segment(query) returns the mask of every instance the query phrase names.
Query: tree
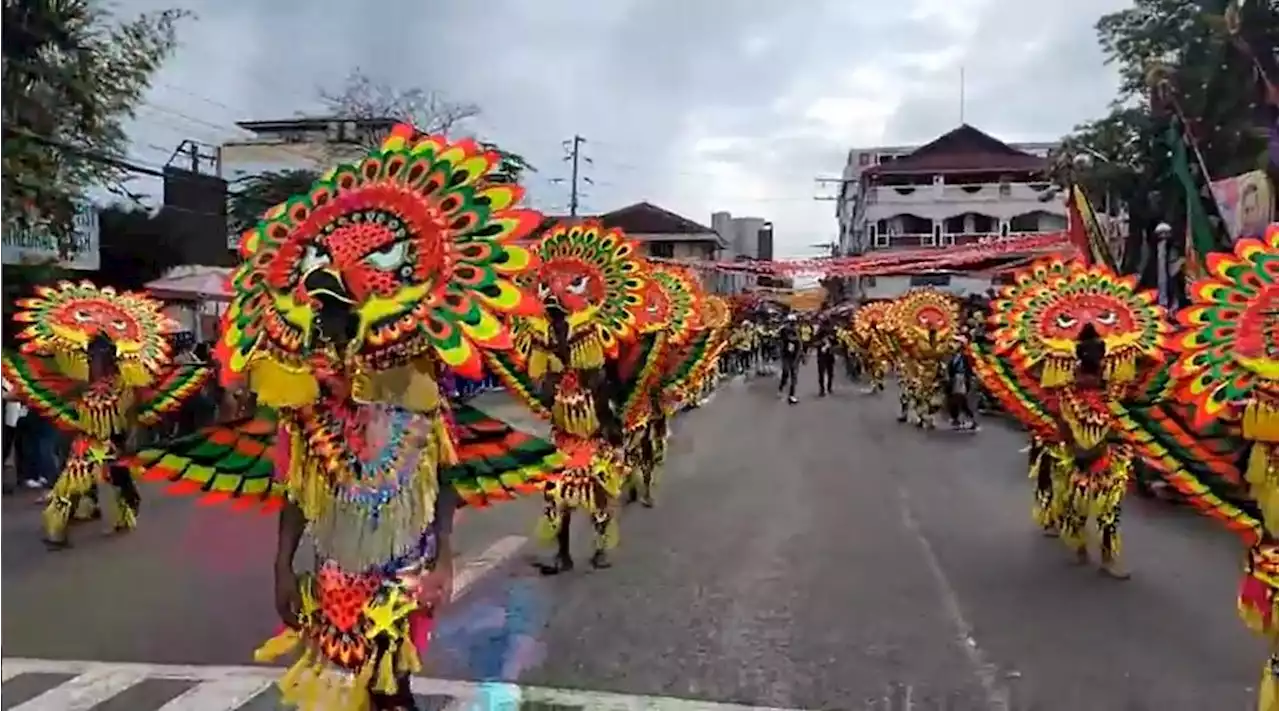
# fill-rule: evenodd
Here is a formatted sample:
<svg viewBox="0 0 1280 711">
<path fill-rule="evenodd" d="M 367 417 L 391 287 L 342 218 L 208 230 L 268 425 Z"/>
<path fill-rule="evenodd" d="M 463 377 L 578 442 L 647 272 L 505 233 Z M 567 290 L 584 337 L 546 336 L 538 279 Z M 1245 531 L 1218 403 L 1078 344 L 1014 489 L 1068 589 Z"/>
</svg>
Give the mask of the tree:
<svg viewBox="0 0 1280 711">
<path fill-rule="evenodd" d="M 319 94 L 321 102 L 332 116 L 345 119 L 364 120 L 389 119 L 411 123 L 425 133 L 447 135 L 481 113 L 480 107 L 473 103 L 459 103 L 448 100 L 439 92 L 418 87 L 402 88 L 372 79 L 357 67 L 347 77 L 338 89 L 321 88 Z M 498 152 L 502 157 L 502 162 L 491 178 L 498 182 L 518 183 L 525 172 L 536 172 L 535 168 L 521 155 L 504 150 L 493 143 L 481 141 L 484 147 Z M 359 140 L 365 150 L 375 150 L 383 138 L 379 132 L 361 136 Z"/>
<path fill-rule="evenodd" d="M 1275 61 L 1273 51 L 1256 52 L 1254 48 L 1274 48 L 1280 40 L 1280 11 L 1275 0 L 1135 0 L 1134 7 L 1103 16 L 1096 25 L 1100 43 L 1108 62 L 1117 65 L 1121 81 L 1119 100 L 1127 104 L 1149 97 L 1152 110 L 1175 109 L 1185 118 L 1210 173 L 1216 177 L 1238 174 L 1265 164 L 1266 136 L 1260 127 L 1274 122 L 1258 82 L 1248 80 L 1260 70 L 1270 73 L 1274 84 Z"/>
<path fill-rule="evenodd" d="M 296 195 L 307 193 L 320 176 L 318 171 L 300 169 L 271 172 L 250 176 L 236 181 L 236 188 L 228 197 L 228 226 L 236 235 L 254 227 L 266 211 Z"/>
<path fill-rule="evenodd" d="M 88 188 L 98 186 L 122 193 L 128 169 L 121 159 L 129 143 L 123 126 L 141 103 L 152 76 L 176 47 L 176 26 L 189 13 L 173 10 L 144 14 L 129 21 L 119 21 L 97 0 L 5 0 L 0 24 L 3 34 L 2 114 L 3 118 L 3 202 L 0 206 L 6 228 L 43 227 L 62 239 L 70 235 L 76 206 Z"/>
</svg>

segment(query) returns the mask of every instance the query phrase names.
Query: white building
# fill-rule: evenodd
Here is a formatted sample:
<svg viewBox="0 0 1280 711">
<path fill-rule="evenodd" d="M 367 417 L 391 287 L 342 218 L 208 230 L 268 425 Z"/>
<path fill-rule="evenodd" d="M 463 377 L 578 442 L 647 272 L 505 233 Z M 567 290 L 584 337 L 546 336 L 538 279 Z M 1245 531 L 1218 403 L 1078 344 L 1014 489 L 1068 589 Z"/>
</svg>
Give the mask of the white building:
<svg viewBox="0 0 1280 711">
<path fill-rule="evenodd" d="M 1067 210 L 1047 176 L 1047 156 L 1056 143 L 1006 144 L 966 123 L 925 145 L 856 149 L 849 151 L 837 207 L 841 254 L 854 255 L 879 250 L 937 248 L 974 243 L 984 238 L 1063 231 L 1067 225 Z M 933 285 L 960 293 L 983 291 L 992 285 L 989 277 L 954 274 L 860 277 L 854 286 L 854 294 L 872 298 L 891 297 L 915 285 Z"/>
<path fill-rule="evenodd" d="M 758 260 L 773 260 L 773 224 L 763 218 L 753 217 L 733 217 L 731 213 L 722 211 L 712 214 L 711 224 L 712 228 L 726 245 L 720 258 L 727 261 Z M 756 277 L 750 274 L 724 273 L 725 289 L 731 293 L 738 293 L 756 285 Z"/>
<path fill-rule="evenodd" d="M 230 190 L 236 191 L 236 180 L 265 173 L 304 170 L 321 172 L 330 168 L 339 160 L 358 160 L 367 153 L 367 146 L 390 130 L 397 122 L 391 119 L 351 120 L 332 118 L 298 118 L 293 119 L 237 122 L 237 126 L 256 135 L 252 138 L 227 142 L 218 148 L 219 176 L 228 182 Z M 239 234 L 228 234 L 228 244 L 234 248 L 240 238 Z"/>
</svg>

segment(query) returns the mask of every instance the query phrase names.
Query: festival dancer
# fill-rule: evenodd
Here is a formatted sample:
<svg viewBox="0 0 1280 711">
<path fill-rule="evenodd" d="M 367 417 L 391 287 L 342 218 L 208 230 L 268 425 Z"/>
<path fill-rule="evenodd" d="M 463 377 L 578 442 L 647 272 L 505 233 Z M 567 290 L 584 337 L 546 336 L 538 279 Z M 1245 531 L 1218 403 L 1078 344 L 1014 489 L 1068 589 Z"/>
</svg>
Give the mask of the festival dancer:
<svg viewBox="0 0 1280 711">
<path fill-rule="evenodd" d="M 871 301 L 861 305 L 854 313 L 851 330 L 858 354 L 863 363 L 862 371 L 867 374 L 869 384 L 863 392 L 869 394 L 883 391 L 885 386 L 884 382 L 893 357 L 893 345 L 887 322 L 887 314 L 891 301 Z"/>
<path fill-rule="evenodd" d="M 932 429 L 936 426 L 935 417 L 940 407 L 943 387 L 944 364 L 958 349 L 955 339 L 960 325 L 960 310 L 958 301 L 951 295 L 932 289 L 912 289 L 891 303 L 886 315 L 901 351 L 900 377 L 905 383 L 900 400 L 902 408 L 898 421 L 907 423 L 913 416 L 917 427 Z"/>
<path fill-rule="evenodd" d="M 604 229 L 597 221 L 556 224 L 538 240 L 534 250 L 541 263 L 520 279 L 538 294 L 546 313 L 513 318 L 516 360 L 494 353 L 490 359 L 495 371 L 534 411 L 550 420 L 554 441 L 569 460 L 562 472 L 545 486 L 543 516 L 538 527 L 538 537 L 555 543 L 556 551 L 550 561 L 538 565 L 542 573 L 552 576 L 574 568 L 570 545 L 570 513 L 576 509 L 590 515 L 595 535 L 591 566 L 599 569 L 611 566 L 608 553 L 618 542 L 616 506 L 625 475 L 623 424 L 615 407 L 620 380 L 616 372 L 621 342 L 633 339 L 644 318 L 646 268 L 634 245 L 621 231 Z"/>
<path fill-rule="evenodd" d="M 38 287 L 34 297 L 18 300 L 17 322 L 30 324 L 19 333 L 20 353 L 4 352 L 3 375 L 27 405 L 73 436 L 69 456 L 55 484 L 43 515 L 44 541 L 53 550 L 69 547 L 68 523 L 96 493 L 98 483 L 109 483 L 114 496 L 110 521 L 114 532 L 126 532 L 136 527 L 140 498 L 131 476 L 114 461 L 132 444 L 138 428 L 156 424 L 166 415 L 177 412 L 186 399 L 200 390 L 211 372 L 205 367 L 172 365 L 166 334 L 178 330 L 178 325 L 161 313 L 161 303 L 147 296 L 83 282 L 62 282 L 54 287 Z"/>
<path fill-rule="evenodd" d="M 1139 438 L 1118 405 L 1135 397 L 1139 369 L 1161 361 L 1170 328 L 1164 311 L 1149 293 L 1135 291 L 1135 278 L 1116 276 L 1105 268 L 1055 258 L 1040 261 L 1017 273 L 1014 284 L 1006 287 L 991 309 L 991 350 L 974 349 L 977 374 L 992 393 L 1043 442 L 1052 467 L 1052 492 L 1045 503 L 1037 492 L 1037 516 L 1042 525 L 1054 524 L 1079 563 L 1089 562 L 1085 525 L 1093 517 L 1097 531 L 1101 571 L 1116 579 L 1126 579 L 1129 573 L 1121 566 L 1120 505 L 1127 488 Z"/>
<path fill-rule="evenodd" d="M 1242 479 L 1234 482 L 1247 496 L 1225 496 L 1224 480 L 1183 465 L 1169 478 L 1193 503 L 1241 533 L 1249 548 L 1238 598 L 1238 611 L 1249 628 L 1268 638 L 1271 653 L 1259 688 L 1258 711 L 1277 711 L 1278 638 L 1280 634 L 1280 553 L 1276 542 L 1280 525 L 1277 441 L 1280 437 L 1280 331 L 1277 320 L 1277 301 L 1280 297 L 1280 229 L 1273 223 L 1262 240 L 1247 238 L 1236 242 L 1233 253 L 1210 254 L 1205 264 L 1207 275 L 1188 288 L 1191 304 L 1177 314 L 1181 328 L 1174 341 L 1177 356 L 1172 369 L 1176 398 L 1190 406 L 1193 427 L 1202 432 L 1215 424 L 1227 427 L 1242 449 L 1247 449 L 1247 463 Z"/>
<path fill-rule="evenodd" d="M 261 662 L 295 651 L 301 656 L 278 682 L 284 702 L 314 711 L 414 708 L 409 676 L 419 670 L 434 612 L 449 600 L 452 584 L 450 535 L 453 510 L 459 504 L 480 505 L 539 489 L 547 472 L 561 462 L 554 450 L 482 416 L 459 410 L 453 418 L 438 383 L 444 368 L 477 380 L 483 373 L 482 349 L 510 347 L 510 334 L 499 314 L 540 313 L 540 305 L 510 280 L 530 264 L 529 253 L 512 243 L 539 226 L 540 214 L 517 207 L 523 189 L 487 180 L 502 159 L 469 139 L 454 143 L 401 126 L 357 165 L 339 165 L 303 194 L 268 212 L 241 240 L 242 264 L 231 279 L 233 294 L 216 352 L 226 383 L 245 383 L 267 409 L 249 421 L 217 427 L 137 455 L 133 464 L 144 478 L 174 480 L 180 492 L 202 493 L 209 501 L 259 502 L 280 513 L 275 565 L 275 605 L 287 628 L 257 651 Z M 312 572 L 299 576 L 292 566 L 304 534 L 315 556 Z M 473 443 L 484 459 L 471 469 L 462 447 Z"/>
<path fill-rule="evenodd" d="M 696 286 L 685 271 L 651 262 L 644 284 L 643 319 L 638 323 L 636 340 L 622 344 L 618 368 L 620 384 L 615 394 L 626 441 L 624 456 L 632 481 L 631 493 L 646 509 L 653 506 L 658 472 L 665 458 L 667 427 L 667 414 L 661 397 L 666 365 L 672 350 L 681 347 L 691 335 L 697 316 Z"/>
</svg>

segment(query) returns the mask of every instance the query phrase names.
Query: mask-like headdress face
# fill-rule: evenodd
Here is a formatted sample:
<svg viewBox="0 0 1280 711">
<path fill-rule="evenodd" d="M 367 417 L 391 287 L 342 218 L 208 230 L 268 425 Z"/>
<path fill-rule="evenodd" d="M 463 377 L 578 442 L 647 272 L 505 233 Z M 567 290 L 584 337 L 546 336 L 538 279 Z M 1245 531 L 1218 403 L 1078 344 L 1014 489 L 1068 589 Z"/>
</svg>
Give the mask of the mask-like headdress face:
<svg viewBox="0 0 1280 711">
<path fill-rule="evenodd" d="M 888 318 L 899 340 L 905 348 L 929 357 L 948 355 L 954 348 L 954 336 L 958 331 L 960 316 L 959 302 L 949 294 L 930 289 L 913 289 L 904 294 L 889 305 Z"/>
<path fill-rule="evenodd" d="M 529 252 L 511 243 L 530 232 L 539 222 L 538 213 L 513 207 L 524 194 L 519 186 L 489 183 L 485 177 L 501 163 L 499 153 L 482 149 L 470 139 L 451 144 L 445 138 L 418 135 L 408 126 L 398 126 L 383 145 L 357 165 L 343 165 L 330 172 L 309 191 L 269 211 L 257 227 L 245 234 L 240 248 L 245 262 L 233 277 L 234 299 L 226 315 L 220 347 L 225 379 L 249 371 L 250 383 L 267 405 L 297 406 L 316 398 L 315 378 L 326 372 L 346 377 L 384 372 L 412 364 L 422 374 L 432 370 L 421 358 L 437 357 L 455 371 L 472 378 L 481 374 L 480 349 L 510 347 L 509 331 L 498 315 L 536 312 L 539 307 L 512 284 L 511 277 L 530 265 Z"/>
<path fill-rule="evenodd" d="M 1206 276 L 1192 285 L 1188 292 L 1193 302 L 1177 314 L 1181 329 L 1174 341 L 1178 355 L 1171 372 L 1178 383 L 1178 398 L 1194 406 L 1195 424 L 1201 428 L 1214 419 L 1239 420 L 1246 438 L 1275 442 L 1280 425 L 1277 409 L 1277 399 L 1280 383 L 1280 322 L 1276 313 L 1280 299 L 1280 232 L 1273 223 L 1262 240 L 1246 238 L 1236 242 L 1233 253 L 1212 253 L 1205 263 Z"/>
<path fill-rule="evenodd" d="M 1103 346 L 1101 357 L 1105 378 L 1120 382 L 1132 381 L 1136 376 L 1136 364 L 1142 358 L 1159 359 L 1170 329 L 1163 308 L 1156 303 L 1152 292 L 1135 292 L 1136 278 L 1117 276 L 1102 266 L 1088 267 L 1079 262 L 1051 259 L 1038 262 L 1015 274 L 1015 284 L 1006 287 L 993 306 L 991 320 L 993 340 L 998 351 L 1006 353 L 1027 369 L 1040 368 L 1042 384 L 1049 386 L 1067 383 L 1078 361 L 1077 346 L 1085 327 L 1093 329 Z"/>
<path fill-rule="evenodd" d="M 89 354 L 91 344 L 97 348 L 112 347 L 116 367 L 128 385 L 148 385 L 159 370 L 169 362 L 169 345 L 164 334 L 178 330 L 178 324 L 162 314 L 160 302 L 142 294 L 116 291 L 110 287 L 99 288 L 87 281 L 77 283 L 61 282 L 54 287 L 37 287 L 35 296 L 17 301 L 22 310 L 15 317 L 16 321 L 29 324 L 19 335 L 24 353 L 52 358 L 63 375 L 79 380 L 90 379 Z"/>
<path fill-rule="evenodd" d="M 645 267 L 633 244 L 620 230 L 603 228 L 596 220 L 556 224 L 540 239 L 535 248 L 539 266 L 521 276 L 521 284 L 535 294 L 547 311 L 561 311 L 567 323 L 573 362 L 569 366 L 575 368 L 598 368 L 606 358 L 616 357 L 619 339 L 631 339 L 645 321 Z M 540 346 L 533 341 L 550 339 L 550 327 L 545 314 L 524 319 L 515 326 L 521 335 L 520 349 L 525 356 L 532 355 L 529 350 Z"/>
</svg>

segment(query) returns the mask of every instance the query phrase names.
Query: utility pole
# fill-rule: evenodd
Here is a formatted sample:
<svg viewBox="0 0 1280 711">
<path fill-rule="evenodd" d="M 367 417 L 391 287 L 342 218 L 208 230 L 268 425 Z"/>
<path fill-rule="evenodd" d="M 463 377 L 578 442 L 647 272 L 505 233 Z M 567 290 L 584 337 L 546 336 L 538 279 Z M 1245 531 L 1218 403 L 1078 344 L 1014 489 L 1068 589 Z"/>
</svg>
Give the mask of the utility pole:
<svg viewBox="0 0 1280 711">
<path fill-rule="evenodd" d="M 578 191 L 580 159 L 580 147 L 587 141 L 582 136 L 575 134 L 572 139 L 570 160 L 572 164 L 571 171 L 571 191 L 569 207 L 571 217 L 576 217 L 578 212 L 579 204 L 579 191 Z"/>
</svg>

